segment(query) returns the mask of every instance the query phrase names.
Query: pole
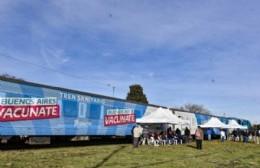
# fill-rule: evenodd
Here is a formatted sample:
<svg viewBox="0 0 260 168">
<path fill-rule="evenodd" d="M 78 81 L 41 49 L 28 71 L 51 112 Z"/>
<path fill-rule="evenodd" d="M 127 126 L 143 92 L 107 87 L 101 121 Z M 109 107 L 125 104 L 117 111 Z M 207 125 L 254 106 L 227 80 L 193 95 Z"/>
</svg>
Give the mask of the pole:
<svg viewBox="0 0 260 168">
<path fill-rule="evenodd" d="M 115 94 L 115 89 L 116 87 L 110 84 L 107 84 L 107 86 L 112 87 L 112 88 L 113 98 Z"/>
<path fill-rule="evenodd" d="M 113 86 L 113 98 L 114 96 L 115 90 L 115 86 Z"/>
</svg>

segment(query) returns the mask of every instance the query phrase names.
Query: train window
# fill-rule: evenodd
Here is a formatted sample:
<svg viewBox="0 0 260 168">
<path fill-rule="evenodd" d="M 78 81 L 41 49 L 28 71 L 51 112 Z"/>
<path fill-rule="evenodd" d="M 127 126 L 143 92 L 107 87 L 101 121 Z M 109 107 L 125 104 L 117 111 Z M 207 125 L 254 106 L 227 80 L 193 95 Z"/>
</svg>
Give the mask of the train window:
<svg viewBox="0 0 260 168">
<path fill-rule="evenodd" d="M 81 118 L 85 118 L 86 116 L 87 104 L 85 103 L 79 103 L 79 108 L 78 117 Z"/>
<path fill-rule="evenodd" d="M 78 113 L 78 105 L 77 101 L 67 100 L 63 100 L 63 116 L 66 117 L 77 117 Z"/>
<path fill-rule="evenodd" d="M 241 121 L 241 125 L 245 125 L 245 123 L 242 119 Z"/>
<path fill-rule="evenodd" d="M 91 104 L 90 107 L 89 116 L 88 114 L 89 118 L 96 119 L 100 119 L 101 107 L 101 105 L 99 104 Z"/>
</svg>

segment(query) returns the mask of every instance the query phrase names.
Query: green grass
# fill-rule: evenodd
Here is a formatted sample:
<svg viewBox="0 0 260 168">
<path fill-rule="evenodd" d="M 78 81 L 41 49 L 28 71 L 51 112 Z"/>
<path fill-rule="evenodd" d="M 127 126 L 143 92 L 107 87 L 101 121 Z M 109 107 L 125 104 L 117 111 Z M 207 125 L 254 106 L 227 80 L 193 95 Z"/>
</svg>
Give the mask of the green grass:
<svg viewBox="0 0 260 168">
<path fill-rule="evenodd" d="M 154 147 L 156 146 L 141 146 L 137 148 L 132 148 L 131 144 L 99 145 L 49 148 L 40 148 L 17 150 L 2 150 L 0 154 L 0 167 L 31 167 L 35 168 L 48 167 L 66 167 L 70 168 L 87 167 L 91 168 L 106 167 L 114 168 L 115 167 L 129 167 L 133 168 L 146 167 L 160 167 L 164 168 L 177 167 L 243 167 L 260 167 L 260 145 L 249 143 L 227 141 L 223 143 L 217 140 L 212 141 L 203 141 L 203 150 L 196 150 L 194 141 L 188 145 L 166 146 Z"/>
</svg>

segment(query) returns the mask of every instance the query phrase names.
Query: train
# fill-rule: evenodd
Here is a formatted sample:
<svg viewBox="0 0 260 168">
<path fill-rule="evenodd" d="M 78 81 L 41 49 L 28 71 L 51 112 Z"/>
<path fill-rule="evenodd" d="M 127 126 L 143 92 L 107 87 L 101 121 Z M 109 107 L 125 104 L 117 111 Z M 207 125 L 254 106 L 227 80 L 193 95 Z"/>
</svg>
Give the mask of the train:
<svg viewBox="0 0 260 168">
<path fill-rule="evenodd" d="M 195 136 L 195 131 L 198 126 L 201 125 L 202 125 L 208 121 L 211 117 L 215 117 L 219 119 L 222 123 L 227 124 L 228 124 L 229 120 L 235 120 L 239 124 L 246 127 L 249 131 L 251 128 L 251 123 L 249 120 L 232 117 L 219 116 L 197 112 L 191 112 L 183 110 L 171 108 L 172 112 L 180 118 L 189 121 L 190 124 L 186 125 L 174 125 L 175 129 L 180 129 L 183 134 L 186 127 L 190 130 L 191 135 Z M 218 128 L 207 128 L 212 130 L 211 131 L 213 138 L 219 138 L 220 136 L 220 129 Z M 205 137 L 207 137 L 207 133 L 206 129 L 204 129 L 204 133 Z"/>
<path fill-rule="evenodd" d="M 116 98 L 85 92 L 40 84 L 19 80 L 0 77 L 0 137 L 1 143 L 6 143 L 12 139 L 22 139 L 31 144 L 50 144 L 52 139 L 56 138 L 70 138 L 74 140 L 87 140 L 91 137 L 96 136 L 130 136 L 132 127 L 135 125 L 136 118 L 142 117 L 146 111 L 151 111 L 159 107 L 155 105 L 138 103 Z"/>
<path fill-rule="evenodd" d="M 53 139 L 67 139 L 75 141 L 82 141 L 89 140 L 93 137 L 131 136 L 131 130 L 136 123 L 136 119 L 142 117 L 147 111 L 151 112 L 162 106 L 150 104 L 146 104 L 129 101 L 122 99 L 101 95 L 75 90 L 59 87 L 35 83 L 22 80 L 0 77 L 0 143 L 7 143 L 13 140 L 20 140 L 29 144 L 50 144 Z M 193 126 L 201 124 L 210 117 L 200 113 L 195 114 L 173 110 L 174 113 L 180 117 L 192 121 L 189 127 L 192 128 L 192 133 L 194 133 Z M 197 117 L 187 118 L 186 113 Z M 224 117 L 223 120 L 228 121 Z"/>
</svg>

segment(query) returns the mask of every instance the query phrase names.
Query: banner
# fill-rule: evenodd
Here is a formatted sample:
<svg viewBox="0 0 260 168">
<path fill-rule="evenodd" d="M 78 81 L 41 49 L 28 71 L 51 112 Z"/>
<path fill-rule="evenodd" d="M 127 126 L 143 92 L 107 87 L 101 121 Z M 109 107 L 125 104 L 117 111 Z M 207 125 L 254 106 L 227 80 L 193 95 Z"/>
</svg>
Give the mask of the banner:
<svg viewBox="0 0 260 168">
<path fill-rule="evenodd" d="M 136 122 L 136 118 L 133 109 L 109 109 L 108 111 L 107 109 L 107 114 L 105 116 L 104 121 L 104 125 L 107 126 L 120 125 L 134 123 Z"/>
<path fill-rule="evenodd" d="M 0 98 L 0 122 L 14 121 L 31 120 L 40 119 L 59 118 L 60 116 L 60 109 L 58 104 L 57 106 L 57 102 L 56 98 Z"/>
</svg>

